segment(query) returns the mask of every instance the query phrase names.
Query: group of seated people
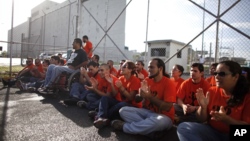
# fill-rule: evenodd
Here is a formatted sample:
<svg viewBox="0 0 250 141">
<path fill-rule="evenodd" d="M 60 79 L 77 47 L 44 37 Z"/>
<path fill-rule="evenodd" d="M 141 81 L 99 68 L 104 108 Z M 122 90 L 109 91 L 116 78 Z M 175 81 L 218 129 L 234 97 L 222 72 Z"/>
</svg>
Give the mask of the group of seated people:
<svg viewBox="0 0 250 141">
<path fill-rule="evenodd" d="M 249 69 L 242 68 L 239 64 L 233 61 L 224 61 L 212 64 L 210 68 L 210 77 L 204 78 L 204 64 L 194 63 L 190 66 L 190 78 L 185 80 L 181 77 L 184 71 L 183 67 L 177 64 L 173 66 L 171 73 L 171 77 L 166 73 L 164 60 L 157 58 L 150 60 L 145 71 L 143 61 L 138 61 L 134 62 L 127 60 L 120 60 L 120 69 L 117 71 L 114 67 L 114 62 L 110 59 L 106 63 L 98 64 L 99 56 L 95 55 L 89 60 L 86 54 L 81 48 L 82 44 L 81 39 L 76 38 L 73 43 L 73 49 L 75 49 L 66 65 L 59 66 L 59 56 L 52 56 L 50 61 L 44 60 L 43 66 L 37 58 L 34 66 L 31 58 L 27 58 L 27 65 L 24 70 L 31 69 L 29 72 L 32 77 L 23 75 L 23 70 L 19 75 L 25 76 L 20 79 L 21 87 L 23 83 L 30 86 L 38 88 L 42 91 L 48 90 L 55 82 L 57 76 L 64 71 L 71 73 L 80 69 L 80 76 L 79 81 L 72 84 L 69 94 L 71 98 L 63 100 L 65 105 L 75 105 L 89 110 L 89 117 L 93 119 L 93 125 L 99 129 L 104 127 L 110 125 L 116 130 L 120 130 L 126 133 L 133 134 L 138 134 L 156 137 L 161 132 L 165 132 L 177 124 L 177 134 L 180 140 L 229 140 L 229 125 L 236 124 L 250 124 L 250 114 L 247 110 L 250 108 Z"/>
</svg>

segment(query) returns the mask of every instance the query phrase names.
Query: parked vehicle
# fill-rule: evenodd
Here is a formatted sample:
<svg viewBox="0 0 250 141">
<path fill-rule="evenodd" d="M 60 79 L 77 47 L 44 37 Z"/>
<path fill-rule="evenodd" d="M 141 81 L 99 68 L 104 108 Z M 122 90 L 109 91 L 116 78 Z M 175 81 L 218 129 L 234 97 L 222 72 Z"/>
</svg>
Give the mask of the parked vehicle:
<svg viewBox="0 0 250 141">
<path fill-rule="evenodd" d="M 39 55 L 39 59 L 43 60 L 44 59 L 50 59 L 50 58 L 52 55 L 53 54 L 45 53 L 46 52 L 42 53 Z"/>
</svg>

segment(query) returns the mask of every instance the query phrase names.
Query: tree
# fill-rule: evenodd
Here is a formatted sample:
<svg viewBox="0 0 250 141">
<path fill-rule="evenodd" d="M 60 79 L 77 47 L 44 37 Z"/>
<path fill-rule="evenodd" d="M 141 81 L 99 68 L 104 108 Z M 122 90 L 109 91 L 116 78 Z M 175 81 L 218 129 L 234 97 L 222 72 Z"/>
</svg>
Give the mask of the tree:
<svg viewBox="0 0 250 141">
<path fill-rule="evenodd" d="M 3 57 L 7 57 L 7 51 L 2 51 L 1 56 Z"/>
</svg>

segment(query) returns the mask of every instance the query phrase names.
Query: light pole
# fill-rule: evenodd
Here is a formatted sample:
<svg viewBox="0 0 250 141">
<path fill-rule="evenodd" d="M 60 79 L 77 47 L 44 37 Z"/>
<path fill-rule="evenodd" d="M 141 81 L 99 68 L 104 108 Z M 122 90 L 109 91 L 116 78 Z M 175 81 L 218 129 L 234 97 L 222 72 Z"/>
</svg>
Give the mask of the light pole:
<svg viewBox="0 0 250 141">
<path fill-rule="evenodd" d="M 55 40 L 57 36 L 53 35 L 54 41 L 54 45 L 53 54 L 55 54 Z"/>
</svg>

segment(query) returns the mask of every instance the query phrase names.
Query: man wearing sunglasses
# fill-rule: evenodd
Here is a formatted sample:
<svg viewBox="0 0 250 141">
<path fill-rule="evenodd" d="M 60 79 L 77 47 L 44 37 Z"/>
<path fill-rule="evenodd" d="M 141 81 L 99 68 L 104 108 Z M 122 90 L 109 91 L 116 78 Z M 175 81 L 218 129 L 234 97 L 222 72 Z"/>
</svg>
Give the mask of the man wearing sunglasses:
<svg viewBox="0 0 250 141">
<path fill-rule="evenodd" d="M 204 74 L 204 68 L 202 64 L 198 63 L 195 63 L 191 65 L 190 74 L 190 78 L 184 81 L 179 88 L 177 92 L 177 101 L 175 105 L 174 103 L 175 113 L 177 116 L 177 120 L 176 122 L 178 123 L 186 121 L 191 121 L 195 122 L 197 121 L 195 113 L 199 106 L 195 93 L 199 88 L 203 89 L 203 92 L 206 93 L 210 86 L 210 84 L 202 77 Z"/>
</svg>

